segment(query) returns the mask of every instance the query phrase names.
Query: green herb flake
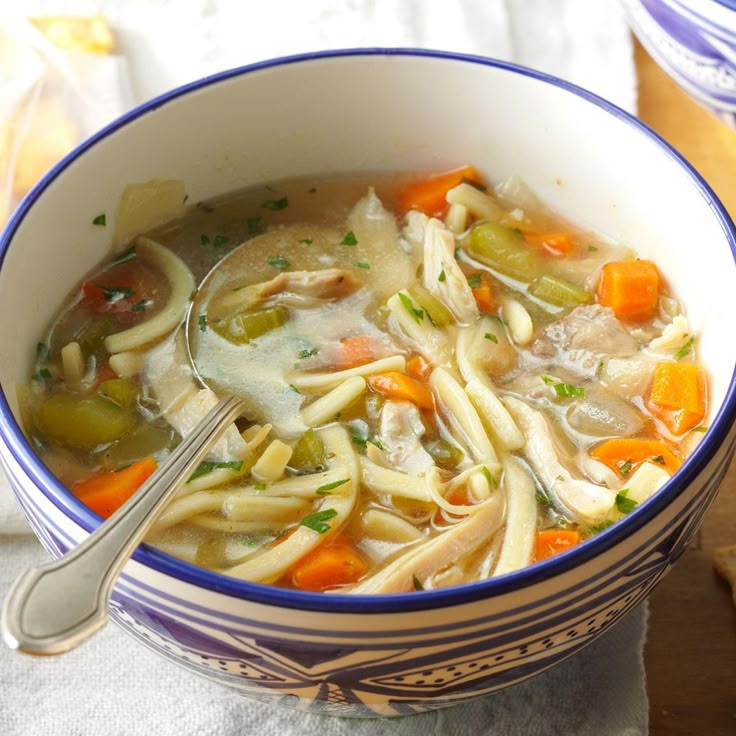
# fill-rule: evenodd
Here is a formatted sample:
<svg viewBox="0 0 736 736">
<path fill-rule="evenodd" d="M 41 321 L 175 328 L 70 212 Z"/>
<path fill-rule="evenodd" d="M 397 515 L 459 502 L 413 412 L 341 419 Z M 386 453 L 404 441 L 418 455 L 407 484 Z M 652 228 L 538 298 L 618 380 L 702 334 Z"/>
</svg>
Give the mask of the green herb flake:
<svg viewBox="0 0 736 736">
<path fill-rule="evenodd" d="M 691 337 L 681 348 L 674 356 L 677 361 L 681 360 L 688 356 L 691 353 L 695 338 Z"/>
<path fill-rule="evenodd" d="M 610 519 L 606 519 L 599 524 L 593 526 L 589 528 L 588 532 L 593 535 L 597 534 L 612 526 L 614 522 Z"/>
<path fill-rule="evenodd" d="M 32 379 L 39 381 L 44 381 L 51 378 L 51 374 L 48 368 L 40 368 L 37 372 L 33 374 Z"/>
<path fill-rule="evenodd" d="M 189 478 L 187 482 L 190 482 L 215 470 L 222 469 L 228 469 L 237 472 L 241 470 L 244 461 L 220 462 L 216 462 L 206 461 L 201 463 Z"/>
<path fill-rule="evenodd" d="M 625 477 L 629 475 L 631 471 L 632 467 L 632 458 L 628 458 L 626 461 L 619 466 L 619 470 L 621 474 Z"/>
<path fill-rule="evenodd" d="M 438 277 L 438 281 L 442 283 L 446 282 L 446 274 L 444 269 L 443 267 Z"/>
<path fill-rule="evenodd" d="M 467 282 L 471 289 L 475 289 L 481 287 L 481 276 L 478 272 L 467 276 Z"/>
<path fill-rule="evenodd" d="M 628 498 L 629 489 L 623 489 L 617 493 L 615 501 L 618 511 L 623 514 L 627 514 L 634 510 L 639 504 L 633 499 Z"/>
<path fill-rule="evenodd" d="M 603 371 L 605 367 L 605 362 L 604 360 L 600 360 L 597 366 L 596 371 L 596 375 L 600 375 Z"/>
<path fill-rule="evenodd" d="M 115 258 L 110 262 L 110 268 L 120 265 L 129 261 L 136 257 L 137 254 L 135 246 L 131 246 L 123 251 Z"/>
<path fill-rule="evenodd" d="M 423 585 L 416 575 L 413 572 L 412 577 L 412 581 L 413 587 L 415 591 L 422 591 L 425 589 Z"/>
<path fill-rule="evenodd" d="M 267 484 L 265 483 L 256 483 L 254 486 L 255 490 L 260 491 L 266 490 L 267 488 Z"/>
<path fill-rule="evenodd" d="M 594 252 L 598 251 L 598 247 L 594 245 L 590 244 L 588 246 L 588 251 L 590 252 Z"/>
<path fill-rule="evenodd" d="M 572 384 L 564 382 L 557 382 L 551 377 L 547 375 L 542 375 L 541 378 L 544 383 L 551 386 L 559 398 L 577 398 L 586 396 L 584 388 L 576 386 Z"/>
<path fill-rule="evenodd" d="M 200 244 L 204 246 L 210 244 L 210 240 L 209 236 L 205 234 L 201 234 L 200 237 Z"/>
<path fill-rule="evenodd" d="M 552 506 L 552 501 L 549 496 L 547 496 L 542 490 L 537 490 L 535 496 L 536 494 L 536 499 L 539 504 L 544 507 L 548 508 Z"/>
<path fill-rule="evenodd" d="M 288 206 L 288 196 L 283 197 L 275 200 L 267 200 L 261 204 L 262 208 L 267 209 L 273 211 L 278 211 L 286 209 Z"/>
<path fill-rule="evenodd" d="M 360 262 L 355 262 L 354 265 L 358 268 L 364 269 L 365 270 L 369 270 L 371 265 L 367 262 L 362 262 L 358 261 Z"/>
<path fill-rule="evenodd" d="M 496 344 L 498 344 L 498 338 L 495 334 L 488 332 L 484 333 L 484 338 L 491 341 Z"/>
<path fill-rule="evenodd" d="M 104 213 L 97 216 L 92 220 L 92 224 L 98 226 L 106 226 L 106 216 Z"/>
<path fill-rule="evenodd" d="M 290 389 L 291 390 L 296 393 L 298 394 L 302 394 L 301 393 L 297 387 L 296 387 L 292 384 L 288 384 Z"/>
<path fill-rule="evenodd" d="M 481 467 L 481 472 L 487 481 L 491 488 L 495 488 L 497 485 L 496 481 L 491 474 L 488 468 L 485 465 Z"/>
<path fill-rule="evenodd" d="M 49 347 L 46 343 L 38 342 L 36 347 L 36 351 L 37 357 L 41 360 L 47 360 L 49 353 Z"/>
<path fill-rule="evenodd" d="M 368 440 L 367 441 L 378 449 L 383 451 L 384 447 L 383 444 L 378 439 L 374 438 Z"/>
<path fill-rule="evenodd" d="M 456 246 L 454 250 L 454 257 L 457 261 L 458 260 L 462 254 L 462 249 L 460 246 Z"/>
<path fill-rule="evenodd" d="M 207 318 L 205 314 L 201 314 L 198 318 L 198 325 L 201 332 L 205 332 L 207 328 Z"/>
<path fill-rule="evenodd" d="M 404 307 L 418 324 L 420 323 L 424 316 L 424 311 L 420 309 L 415 308 L 411 299 L 403 292 L 398 292 L 399 299 Z"/>
<path fill-rule="evenodd" d="M 117 303 L 126 299 L 128 299 L 135 295 L 135 291 L 130 287 L 125 287 L 111 286 L 113 287 L 100 286 L 107 302 L 111 304 Z"/>
<path fill-rule="evenodd" d="M 370 437 L 370 430 L 368 424 L 364 421 L 359 419 L 349 423 L 349 426 L 352 443 L 361 446 L 365 446 Z"/>
<path fill-rule="evenodd" d="M 347 478 L 339 480 L 319 486 L 315 491 L 316 495 L 324 495 L 328 494 L 333 490 L 349 482 L 350 478 Z"/>
<path fill-rule="evenodd" d="M 184 204 L 188 201 L 189 197 L 188 193 L 187 195 L 186 193 L 182 201 L 183 205 Z"/>
<path fill-rule="evenodd" d="M 665 458 L 661 455 L 656 455 L 658 456 L 653 456 L 651 459 L 655 462 L 659 464 L 664 465 L 666 464 Z"/>
<path fill-rule="evenodd" d="M 313 239 L 311 238 L 305 238 L 298 241 L 298 242 L 306 245 L 310 245 L 313 243 Z"/>
<path fill-rule="evenodd" d="M 246 224 L 247 234 L 246 239 L 250 239 L 254 237 L 263 233 L 264 229 L 262 223 L 262 217 L 258 216 L 254 217 L 246 218 Z"/>
<path fill-rule="evenodd" d="M 355 246 L 358 242 L 356 237 L 352 230 L 351 230 L 346 233 L 341 242 L 342 245 L 351 246 Z"/>
<path fill-rule="evenodd" d="M 709 428 L 708 426 L 702 425 L 704 426 L 693 427 L 692 431 L 702 433 L 706 433 Z"/>
<path fill-rule="evenodd" d="M 285 270 L 289 268 L 289 263 L 286 258 L 280 255 L 275 256 L 270 256 L 266 259 L 269 265 L 278 270 Z"/>
<path fill-rule="evenodd" d="M 213 240 L 213 247 L 221 247 L 229 242 L 230 238 L 222 235 L 216 235 Z"/>
<path fill-rule="evenodd" d="M 301 525 L 321 534 L 325 533 L 331 529 L 331 526 L 326 522 L 330 519 L 336 517 L 338 512 L 334 509 L 330 508 L 313 513 L 306 516 L 301 520 Z"/>
<path fill-rule="evenodd" d="M 133 305 L 131 308 L 132 311 L 139 312 L 145 311 L 148 304 L 147 300 L 143 299 Z"/>
<path fill-rule="evenodd" d="M 501 317 L 497 315 L 490 315 L 491 319 L 498 321 L 501 324 L 506 327 L 509 325 L 508 321 Z"/>
<path fill-rule="evenodd" d="M 299 351 L 299 359 L 306 359 L 313 356 L 317 355 L 320 351 L 316 348 L 311 348 L 307 349 Z"/>
</svg>

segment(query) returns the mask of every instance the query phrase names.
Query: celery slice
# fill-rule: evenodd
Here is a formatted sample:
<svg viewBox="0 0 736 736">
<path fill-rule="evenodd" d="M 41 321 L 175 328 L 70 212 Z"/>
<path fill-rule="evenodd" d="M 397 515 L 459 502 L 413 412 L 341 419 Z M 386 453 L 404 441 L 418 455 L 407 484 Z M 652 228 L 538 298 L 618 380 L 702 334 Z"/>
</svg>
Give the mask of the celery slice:
<svg viewBox="0 0 736 736">
<path fill-rule="evenodd" d="M 439 466 L 448 469 L 454 468 L 462 461 L 464 454 L 457 446 L 441 438 L 437 438 L 426 443 L 425 448 L 429 454 Z"/>
<path fill-rule="evenodd" d="M 130 409 L 134 408 L 137 402 L 139 393 L 138 385 L 133 381 L 123 378 L 116 378 L 104 381 L 100 384 L 97 390 L 98 394 L 116 404 L 124 409 Z"/>
<path fill-rule="evenodd" d="M 123 408 L 99 395 L 82 398 L 71 394 L 60 393 L 51 396 L 40 405 L 34 417 L 34 426 L 43 439 L 80 450 L 91 450 L 100 445 L 117 440 L 136 426 L 136 414 Z"/>
<path fill-rule="evenodd" d="M 528 289 L 529 293 L 546 303 L 565 308 L 570 308 L 591 302 L 592 298 L 590 293 L 576 285 L 559 277 L 545 274 L 531 283 Z"/>
<path fill-rule="evenodd" d="M 288 310 L 281 305 L 260 310 L 241 313 L 223 321 L 211 323 L 212 329 L 225 339 L 236 345 L 243 345 L 278 328 L 287 322 L 289 317 Z"/>
<path fill-rule="evenodd" d="M 532 281 L 540 272 L 539 260 L 535 252 L 527 246 L 522 235 L 519 231 L 494 223 L 484 223 L 473 228 L 470 234 L 469 252 L 480 261 L 499 272 L 524 283 Z"/>
<path fill-rule="evenodd" d="M 312 472 L 326 469 L 326 459 L 323 442 L 312 428 L 311 428 L 303 433 L 295 445 L 289 464 L 293 468 L 302 472 Z"/>
<path fill-rule="evenodd" d="M 454 323 L 453 315 L 441 300 L 437 298 L 421 285 L 416 284 L 407 290 L 413 301 L 421 307 L 434 325 L 441 328 Z"/>
</svg>

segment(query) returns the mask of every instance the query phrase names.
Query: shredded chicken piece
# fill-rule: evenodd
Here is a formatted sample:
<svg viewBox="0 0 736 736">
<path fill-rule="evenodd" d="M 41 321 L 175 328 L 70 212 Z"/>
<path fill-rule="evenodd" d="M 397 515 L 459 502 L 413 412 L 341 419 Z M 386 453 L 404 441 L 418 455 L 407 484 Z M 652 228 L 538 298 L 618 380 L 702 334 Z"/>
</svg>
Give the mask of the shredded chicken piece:
<svg viewBox="0 0 736 736">
<path fill-rule="evenodd" d="M 419 411 L 416 406 L 409 402 L 403 401 L 386 401 L 381 409 L 380 432 L 380 438 L 389 467 L 400 470 L 411 475 L 423 475 L 429 467 L 434 466 L 434 461 L 421 444 L 420 439 L 426 431 Z"/>
<path fill-rule="evenodd" d="M 425 231 L 423 269 L 423 282 L 425 287 L 446 305 L 458 322 L 468 324 L 478 317 L 479 312 L 471 289 L 466 278 L 454 256 L 455 240 L 453 233 L 438 220 L 433 218 L 428 221 Z"/>
<path fill-rule="evenodd" d="M 660 336 L 653 339 L 647 344 L 647 349 L 653 352 L 662 353 L 675 353 L 684 348 L 691 336 L 687 319 L 682 315 L 678 315 L 673 318 L 672 322 L 665 326 Z"/>
<path fill-rule="evenodd" d="M 548 363 L 569 369 L 580 375 L 592 377 L 596 374 L 601 359 L 632 355 L 638 351 L 637 341 L 629 334 L 610 308 L 597 305 L 587 305 L 576 308 L 565 317 L 549 325 L 533 343 L 531 349 L 532 354 Z"/>
<path fill-rule="evenodd" d="M 340 591 L 355 594 L 373 594 L 406 592 L 414 589 L 415 579 L 422 583 L 428 578 L 473 552 L 491 536 L 501 526 L 504 516 L 504 494 L 496 493 L 486 501 L 481 509 L 434 538 L 418 543 L 382 570 L 353 587 Z"/>
<path fill-rule="evenodd" d="M 191 368 L 186 357 L 183 335 L 180 331 L 150 350 L 145 357 L 145 369 L 146 383 L 150 384 L 166 419 L 173 428 L 184 438 L 189 435 L 219 399 L 210 388 L 200 388 L 194 379 Z M 250 448 L 233 423 L 225 432 L 220 439 L 211 449 L 209 455 L 219 461 L 232 461 L 249 457 Z"/>
<path fill-rule="evenodd" d="M 531 466 L 550 498 L 559 510 L 574 519 L 588 523 L 597 524 L 604 520 L 615 504 L 616 491 L 581 479 L 574 479 L 558 458 L 550 430 L 542 413 L 530 407 L 522 401 L 508 395 L 503 401 L 526 436 L 525 454 Z"/>
<path fill-rule="evenodd" d="M 274 303 L 303 308 L 316 307 L 344 297 L 359 289 L 361 284 L 351 272 L 336 267 L 315 271 L 300 271 L 284 272 L 268 281 L 241 287 L 228 287 L 228 291 L 222 296 L 216 296 L 208 307 L 208 317 L 212 320 L 221 320 L 267 303 Z"/>
</svg>

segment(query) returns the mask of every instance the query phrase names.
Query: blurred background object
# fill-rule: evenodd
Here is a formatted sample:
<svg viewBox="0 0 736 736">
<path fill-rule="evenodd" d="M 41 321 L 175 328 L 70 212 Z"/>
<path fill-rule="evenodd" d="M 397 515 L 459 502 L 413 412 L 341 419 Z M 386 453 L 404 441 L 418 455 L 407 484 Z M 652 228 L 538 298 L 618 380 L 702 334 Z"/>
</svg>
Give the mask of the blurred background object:
<svg viewBox="0 0 736 736">
<path fill-rule="evenodd" d="M 729 126 L 736 129 L 736 0 L 622 0 L 632 29 L 642 44 L 667 74 L 698 102 L 714 113 Z"/>
</svg>

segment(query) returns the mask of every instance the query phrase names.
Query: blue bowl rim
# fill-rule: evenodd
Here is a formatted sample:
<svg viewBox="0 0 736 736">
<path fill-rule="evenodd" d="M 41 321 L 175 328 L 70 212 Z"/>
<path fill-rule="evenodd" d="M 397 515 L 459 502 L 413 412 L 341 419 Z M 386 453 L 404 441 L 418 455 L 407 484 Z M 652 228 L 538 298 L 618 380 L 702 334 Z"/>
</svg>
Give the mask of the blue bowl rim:
<svg viewBox="0 0 736 736">
<path fill-rule="evenodd" d="M 736 383 L 732 377 L 723 404 L 702 441 L 674 478 L 649 501 L 612 526 L 569 551 L 516 572 L 487 580 L 444 589 L 375 596 L 338 594 L 330 595 L 298 591 L 242 581 L 203 569 L 160 552 L 144 544 L 135 551 L 133 558 L 139 563 L 184 582 L 236 598 L 284 608 L 332 613 L 399 613 L 455 606 L 529 587 L 550 578 L 567 572 L 615 546 L 646 524 L 684 492 L 714 457 L 736 419 Z M 118 118 L 82 143 L 49 170 L 18 206 L 0 237 L 0 269 L 16 231 L 35 202 L 61 173 L 88 150 L 125 125 L 191 92 L 246 74 L 292 64 L 316 62 L 344 57 L 376 56 L 381 57 L 399 56 L 422 57 L 491 67 L 550 84 L 593 104 L 633 128 L 661 149 L 687 173 L 700 194 L 708 203 L 726 235 L 733 256 L 736 262 L 736 228 L 716 195 L 690 163 L 660 136 L 632 115 L 594 93 L 546 73 L 508 62 L 474 55 L 428 49 L 371 47 L 323 51 L 280 57 L 231 69 L 185 84 L 140 105 Z M 31 448 L 10 409 L 5 392 L 0 389 L 0 435 L 16 461 L 43 495 L 70 519 L 90 533 L 100 524 L 100 518 L 81 503 L 55 479 Z"/>
</svg>

